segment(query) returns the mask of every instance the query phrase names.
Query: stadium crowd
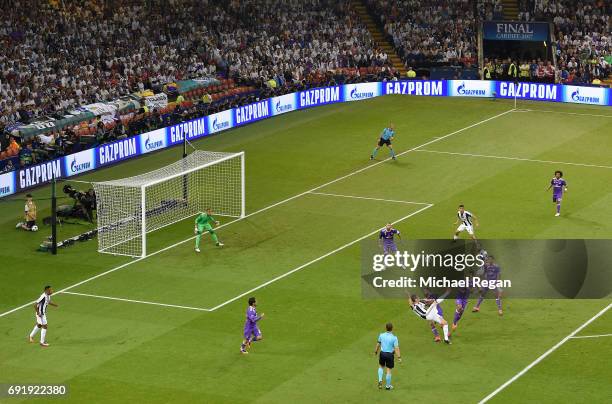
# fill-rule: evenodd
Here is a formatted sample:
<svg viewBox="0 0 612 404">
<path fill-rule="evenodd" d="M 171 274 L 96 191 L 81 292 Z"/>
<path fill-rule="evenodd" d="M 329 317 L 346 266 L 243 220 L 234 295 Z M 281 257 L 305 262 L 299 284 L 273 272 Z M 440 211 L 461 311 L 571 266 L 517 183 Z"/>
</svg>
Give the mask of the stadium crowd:
<svg viewBox="0 0 612 404">
<path fill-rule="evenodd" d="M 6 126 L 15 122 L 27 123 L 39 117 L 61 113 L 86 104 L 113 100 L 121 96 L 149 89 L 159 92 L 164 84 L 183 79 L 216 76 L 233 79 L 238 85 L 254 87 L 264 93 L 271 87 L 277 92 L 287 92 L 297 86 L 309 86 L 341 78 L 345 80 L 361 76 L 360 68 L 373 67 L 378 76 L 391 78 L 393 71 L 385 53 L 374 44 L 368 31 L 346 1 L 318 0 L 248 0 L 242 1 L 184 0 L 155 0 L 144 2 L 126 0 L 65 2 L 34 0 L 0 0 L 4 12 L 0 19 L 0 126 Z M 167 119 L 186 118 L 194 114 L 227 108 L 248 98 L 244 97 L 241 101 L 235 99 L 190 106 L 168 115 Z M 125 129 L 117 129 L 128 133 L 155 126 L 151 121 L 160 121 L 147 116 Z M 20 160 L 25 163 L 38 160 L 49 154 L 42 151 Z M 96 138 L 101 141 L 114 139 L 102 129 L 96 129 Z M 9 156 L 14 156 L 17 148 L 6 143 L 0 150 Z M 27 153 L 28 145 L 22 144 L 19 153 Z M 32 140 L 33 150 L 38 150 L 36 140 Z M 54 139 L 64 138 L 55 132 Z M 342 69 L 342 74 L 331 74 Z"/>
<path fill-rule="evenodd" d="M 585 83 L 598 84 L 612 73 L 612 31 L 610 27 L 610 15 L 612 11 L 612 2 L 603 0 L 519 0 L 519 19 L 525 21 L 548 21 L 554 24 L 557 52 L 557 78 L 560 83 Z"/>
<path fill-rule="evenodd" d="M 111 100 L 123 95 L 146 89 L 160 89 L 163 84 L 179 80 L 219 74 L 244 81 L 301 80 L 313 74 L 344 67 L 388 66 L 386 54 L 374 46 L 370 34 L 345 2 L 326 0 L 249 0 L 243 1 L 181 0 L 137 2 L 128 0 L 54 2 L 26 0 L 2 0 L 4 13 L 0 18 L 0 93 L 0 120 L 26 122 L 38 116 L 65 110 L 84 104 Z"/>
<path fill-rule="evenodd" d="M 146 1 L 124 0 L 0 0 L 3 12 L 0 19 L 0 170 L 12 170 L 17 165 L 27 165 L 102 143 L 273 96 L 319 85 L 370 80 L 395 80 L 398 76 L 385 52 L 374 41 L 349 0 L 152 0 Z M 484 78 L 517 78 L 521 80 L 596 83 L 611 74 L 612 54 L 612 36 L 610 32 L 610 3 L 603 0 L 519 0 L 520 19 L 528 21 L 550 21 L 554 23 L 557 42 L 557 70 L 548 62 L 539 60 L 519 61 L 485 60 Z M 450 64 L 470 67 L 476 65 L 476 25 L 478 20 L 500 19 L 503 12 L 502 0 L 366 0 L 369 11 L 379 17 L 380 25 L 407 66 Z M 158 93 L 169 82 L 215 76 L 237 88 L 224 95 L 206 93 L 187 99 L 180 95 L 175 109 L 134 110 L 128 120 L 118 118 L 111 125 L 97 120 L 86 123 L 87 127 L 70 126 L 27 140 L 5 129 L 46 116 L 59 116 L 82 105 L 113 100 L 123 96 L 149 90 Z M 3 165 L 2 158 L 13 158 Z"/>
<path fill-rule="evenodd" d="M 503 4 L 501 0 L 477 0 L 477 10 L 480 21 L 503 20 Z"/>
<path fill-rule="evenodd" d="M 407 66 L 417 66 L 425 62 L 432 63 L 459 63 L 469 66 L 476 63 L 476 50 L 474 4 L 469 0 L 435 0 L 424 2 L 417 0 L 367 0 L 368 7 L 380 18 L 380 24 L 384 26 L 384 31 L 390 37 L 399 56 L 403 59 Z"/>
</svg>

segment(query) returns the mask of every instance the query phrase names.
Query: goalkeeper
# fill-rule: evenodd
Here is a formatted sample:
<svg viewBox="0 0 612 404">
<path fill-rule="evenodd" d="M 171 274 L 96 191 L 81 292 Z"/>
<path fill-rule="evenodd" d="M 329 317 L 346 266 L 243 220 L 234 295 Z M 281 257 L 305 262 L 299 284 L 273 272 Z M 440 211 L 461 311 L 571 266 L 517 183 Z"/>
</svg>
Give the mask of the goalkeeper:
<svg viewBox="0 0 612 404">
<path fill-rule="evenodd" d="M 200 251 L 199 246 L 202 235 L 205 231 L 209 232 L 213 240 L 216 244 L 216 246 L 222 247 L 224 244 L 219 241 L 217 236 L 212 226 L 212 222 L 217 226 L 219 225 L 219 221 L 216 221 L 212 215 L 212 209 L 208 208 L 205 213 L 203 212 L 198 215 L 195 220 L 195 228 L 194 230 L 196 235 L 195 250 L 198 254 Z"/>
</svg>

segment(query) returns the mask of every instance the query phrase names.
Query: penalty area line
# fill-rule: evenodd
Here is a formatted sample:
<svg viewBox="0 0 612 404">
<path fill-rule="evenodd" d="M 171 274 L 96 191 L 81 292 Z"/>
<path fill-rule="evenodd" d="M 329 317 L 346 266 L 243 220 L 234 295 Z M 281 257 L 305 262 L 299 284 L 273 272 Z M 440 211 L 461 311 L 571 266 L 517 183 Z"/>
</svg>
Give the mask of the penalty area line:
<svg viewBox="0 0 612 404">
<path fill-rule="evenodd" d="M 67 291 L 63 291 L 64 294 L 79 296 L 95 298 L 109 300 L 134 303 L 151 305 L 184 309 L 209 312 L 210 310 L 205 308 L 201 308 L 188 306 L 161 303 L 122 298 L 106 296 L 90 294 L 73 292 Z"/>
<path fill-rule="evenodd" d="M 518 373 L 480 401 L 479 404 L 484 404 L 490 400 L 511 384 L 518 379 L 560 347 L 589 325 L 608 311 L 612 307 L 612 303 L 611 303 L 596 314 L 559 342 L 539 357 Z"/>
<path fill-rule="evenodd" d="M 54 295 L 65 293 L 70 290 L 89 282 L 124 268 L 158 254 L 195 239 L 195 235 L 191 237 L 156 251 L 144 257 L 137 258 L 98 274 L 85 279 L 55 292 Z M 19 310 L 30 306 L 36 302 L 34 300 L 0 314 L 0 318 L 8 315 Z M 226 226 L 242 219 L 239 218 L 223 224 L 217 227 L 216 230 Z"/>
<path fill-rule="evenodd" d="M 267 286 L 292 274 L 301 270 L 351 246 L 379 232 L 381 229 L 379 228 L 363 236 L 314 259 L 291 270 L 263 283 L 259 285 L 209 309 L 211 312 L 223 307 L 241 298 Z M 401 218 L 394 221 L 393 223 L 398 223 L 418 214 L 432 207 L 434 204 L 427 204 L 427 205 Z"/>
<path fill-rule="evenodd" d="M 381 230 L 378 229 L 358 239 L 346 244 L 311 261 L 281 275 L 258 286 L 238 296 L 220 304 L 212 308 L 202 308 L 180 305 L 146 301 L 84 293 L 66 291 L 62 291 L 64 294 L 110 300 L 133 303 L 152 305 L 175 308 L 200 311 L 211 312 L 228 304 L 254 291 L 264 287 L 323 259 L 366 238 Z M 312 193 L 317 194 L 353 198 L 392 202 L 411 204 L 427 205 L 410 214 L 399 219 L 394 222 L 400 222 L 425 210 L 433 206 L 433 204 L 425 203 L 402 201 L 388 200 L 376 198 L 371 198 L 322 193 Z"/>
</svg>

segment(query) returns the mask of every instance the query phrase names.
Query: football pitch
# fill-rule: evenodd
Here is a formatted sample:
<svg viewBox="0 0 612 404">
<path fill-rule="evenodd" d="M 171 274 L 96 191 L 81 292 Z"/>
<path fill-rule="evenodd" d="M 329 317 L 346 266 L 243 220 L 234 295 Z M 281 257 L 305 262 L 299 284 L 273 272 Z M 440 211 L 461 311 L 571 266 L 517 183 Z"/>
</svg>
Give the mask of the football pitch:
<svg viewBox="0 0 612 404">
<path fill-rule="evenodd" d="M 428 324 L 411 313 L 406 300 L 362 299 L 360 241 L 376 238 L 381 227 L 391 221 L 406 239 L 452 238 L 457 205 L 462 203 L 481 220 L 476 234 L 482 239 L 612 239 L 612 111 L 608 108 L 520 101 L 515 109 L 514 101 L 387 96 L 364 101 L 319 107 L 266 120 L 194 142 L 197 149 L 246 153 L 246 218 L 222 218 L 218 234 L 225 247 L 218 248 L 204 235 L 201 254 L 195 254 L 192 218 L 150 234 L 147 258 L 133 259 L 97 253 L 96 240 L 61 249 L 55 257 L 35 250 L 50 228 L 42 225 L 38 234 L 14 230 L 24 206 L 19 196 L 1 202 L 0 231 L 0 384 L 66 384 L 68 402 L 199 402 L 214 403 L 407 402 L 430 399 L 444 402 L 475 403 L 485 399 L 501 403 L 611 402 L 612 396 L 610 356 L 612 344 L 612 297 L 589 300 L 545 299 L 504 299 L 504 316 L 499 318 L 493 301 L 485 300 L 480 313 L 465 312 L 450 346 L 434 343 Z M 379 391 L 376 386 L 377 359 L 372 355 L 378 334 L 393 321 L 404 361 L 394 369 L 394 391 Z M 84 182 L 115 179 L 151 171 L 177 160 L 182 152 L 176 147 L 80 177 Z M 32 304 L 47 283 L 55 287 L 54 306 L 49 309 L 48 349 L 26 341 L 34 323 Z M 255 343 L 249 355 L 239 354 L 246 303 L 249 296 L 257 296 L 264 341 Z M 561 217 L 555 217 L 550 192 L 544 192 L 555 170 L 562 170 L 569 185 Z M 380 132 L 389 122 L 395 123 L 397 161 L 390 160 L 384 147 L 373 162 L 368 158 Z M 32 191 L 39 204 L 39 218 L 49 215 L 48 186 Z M 84 224 L 65 224 L 59 231 L 59 240 L 88 229 Z M 452 318 L 453 301 L 442 303 L 447 319 Z M 27 399 L 0 397 L 0 402 L 19 402 Z"/>
</svg>

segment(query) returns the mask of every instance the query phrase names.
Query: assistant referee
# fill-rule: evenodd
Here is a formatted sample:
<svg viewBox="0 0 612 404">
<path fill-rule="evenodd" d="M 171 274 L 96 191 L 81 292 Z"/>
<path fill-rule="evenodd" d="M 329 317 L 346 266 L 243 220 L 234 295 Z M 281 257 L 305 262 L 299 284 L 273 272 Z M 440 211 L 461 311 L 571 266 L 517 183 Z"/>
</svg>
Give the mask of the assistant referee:
<svg viewBox="0 0 612 404">
<path fill-rule="evenodd" d="M 380 350 L 378 376 L 378 388 L 382 390 L 382 379 L 385 367 L 386 369 L 386 384 L 385 389 L 390 390 L 394 388 L 391 384 L 392 370 L 394 367 L 394 354 L 397 354 L 397 358 L 401 363 L 401 355 L 399 347 L 398 338 L 392 333 L 393 327 L 392 323 L 386 323 L 386 332 L 384 332 L 379 335 L 374 355 L 378 354 Z"/>
</svg>

